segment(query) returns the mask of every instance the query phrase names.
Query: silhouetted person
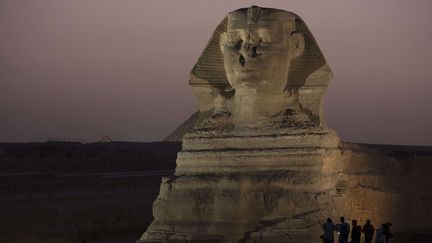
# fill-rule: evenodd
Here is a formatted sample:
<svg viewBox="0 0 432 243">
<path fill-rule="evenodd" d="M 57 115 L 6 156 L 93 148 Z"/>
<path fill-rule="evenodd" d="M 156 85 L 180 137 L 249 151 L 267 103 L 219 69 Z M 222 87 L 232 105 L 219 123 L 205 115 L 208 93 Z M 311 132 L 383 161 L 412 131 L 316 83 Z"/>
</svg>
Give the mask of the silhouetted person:
<svg viewBox="0 0 432 243">
<path fill-rule="evenodd" d="M 393 235 L 390 231 L 390 226 L 392 226 L 392 223 L 388 222 L 384 224 L 383 225 L 383 233 L 385 236 L 385 243 L 388 243 L 391 238 L 392 240 L 393 236 Z"/>
<path fill-rule="evenodd" d="M 348 238 L 350 230 L 350 226 L 347 222 L 346 224 L 344 217 L 341 217 L 340 220 L 340 224 L 337 225 L 337 229 L 339 232 L 339 239 L 338 243 L 346 243 L 348 242 Z"/>
<path fill-rule="evenodd" d="M 324 231 L 323 240 L 324 243 L 334 243 L 334 232 L 336 228 L 335 224 L 333 223 L 331 218 L 328 218 L 326 223 L 322 225 L 323 231 Z"/>
<path fill-rule="evenodd" d="M 361 226 L 359 226 L 358 227 L 357 222 L 354 218 L 354 220 L 352 220 L 352 224 L 351 237 L 352 240 L 351 243 L 360 243 L 361 235 Z"/>
<path fill-rule="evenodd" d="M 375 230 L 374 226 L 372 225 L 370 220 L 367 220 L 365 225 L 363 226 L 362 231 L 364 233 L 365 237 L 365 243 L 371 243 L 372 241 Z"/>
<path fill-rule="evenodd" d="M 384 232 L 384 230 L 385 224 L 382 224 L 378 230 L 377 228 L 376 235 L 376 243 L 385 243 L 386 241 L 386 236 Z"/>
</svg>

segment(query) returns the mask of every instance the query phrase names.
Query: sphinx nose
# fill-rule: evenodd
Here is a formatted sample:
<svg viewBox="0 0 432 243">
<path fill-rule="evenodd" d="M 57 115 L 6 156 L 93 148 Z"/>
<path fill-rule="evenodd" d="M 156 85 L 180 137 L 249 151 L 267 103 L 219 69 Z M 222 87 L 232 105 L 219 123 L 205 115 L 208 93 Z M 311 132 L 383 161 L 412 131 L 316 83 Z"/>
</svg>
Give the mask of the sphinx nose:
<svg viewBox="0 0 432 243">
<path fill-rule="evenodd" d="M 240 51 L 241 54 L 246 57 L 251 57 L 253 58 L 258 56 L 262 54 L 258 52 L 258 48 L 260 44 L 261 43 L 255 44 L 249 42 L 245 42 L 242 47 Z"/>
<path fill-rule="evenodd" d="M 239 63 L 243 66 L 245 66 L 245 63 L 254 58 L 262 54 L 260 53 L 259 52 L 258 54 L 257 49 L 259 45 L 253 45 L 250 43 L 244 43 L 241 49 L 240 50 Z"/>
<path fill-rule="evenodd" d="M 251 57 L 253 58 L 258 56 L 262 54 L 258 52 L 258 49 L 261 43 L 261 41 L 255 41 L 252 39 L 247 39 L 243 44 L 241 50 L 241 54 L 247 57 Z"/>
</svg>

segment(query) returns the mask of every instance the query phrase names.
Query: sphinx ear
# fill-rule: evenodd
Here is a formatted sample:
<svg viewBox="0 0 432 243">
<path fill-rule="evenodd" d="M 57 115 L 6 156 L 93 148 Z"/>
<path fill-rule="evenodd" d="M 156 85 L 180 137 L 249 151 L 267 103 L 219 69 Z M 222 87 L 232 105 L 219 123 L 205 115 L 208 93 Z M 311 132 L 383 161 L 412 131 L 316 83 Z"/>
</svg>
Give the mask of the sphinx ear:
<svg viewBox="0 0 432 243">
<path fill-rule="evenodd" d="M 225 32 L 221 33 L 219 43 L 219 45 L 221 53 L 224 53 L 224 44 L 226 43 L 228 36 L 227 38 L 227 34 L 228 33 Z"/>
<path fill-rule="evenodd" d="M 305 48 L 305 42 L 303 34 L 296 32 L 294 33 L 292 33 L 290 38 L 289 45 L 290 50 L 289 51 L 289 55 L 291 59 L 295 58 L 301 55 Z"/>
</svg>

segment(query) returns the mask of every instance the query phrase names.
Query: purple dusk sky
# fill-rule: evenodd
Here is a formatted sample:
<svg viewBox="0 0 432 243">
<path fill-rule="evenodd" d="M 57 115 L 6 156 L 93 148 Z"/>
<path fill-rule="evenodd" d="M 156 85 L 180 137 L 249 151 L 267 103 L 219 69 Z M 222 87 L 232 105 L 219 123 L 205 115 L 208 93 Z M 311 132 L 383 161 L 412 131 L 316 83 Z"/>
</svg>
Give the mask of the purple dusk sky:
<svg viewBox="0 0 432 243">
<path fill-rule="evenodd" d="M 92 142 L 108 134 L 113 140 L 134 141 L 160 141 L 179 125 L 197 109 L 195 99 L 187 82 L 189 73 L 217 25 L 229 11 L 253 5 L 283 9 L 299 14 L 312 31 L 334 74 L 325 99 L 325 112 L 329 126 L 335 129 L 344 141 L 392 144 L 432 145 L 432 47 L 432 0 L 383 0 L 349 1 L 344 0 L 318 1 L 263 1 L 227 0 L 220 1 L 106 0 L 0 0 L 0 142 L 44 141 L 48 137 L 79 138 Z"/>
</svg>

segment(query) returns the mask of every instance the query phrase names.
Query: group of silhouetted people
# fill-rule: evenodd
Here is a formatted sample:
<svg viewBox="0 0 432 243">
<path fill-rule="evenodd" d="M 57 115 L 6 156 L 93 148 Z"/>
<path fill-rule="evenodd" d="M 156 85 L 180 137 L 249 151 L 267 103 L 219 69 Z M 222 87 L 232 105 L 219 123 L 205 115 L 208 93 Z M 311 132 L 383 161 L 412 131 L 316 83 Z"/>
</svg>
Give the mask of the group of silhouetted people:
<svg viewBox="0 0 432 243">
<path fill-rule="evenodd" d="M 352 225 L 351 229 L 349 224 L 345 222 L 345 218 L 341 216 L 339 224 L 334 224 L 331 218 L 328 218 L 326 224 L 325 222 L 322 226 L 324 233 L 321 237 L 324 243 L 334 243 L 334 232 L 338 232 L 338 243 L 348 243 L 349 234 L 351 233 L 351 239 L 350 243 L 360 243 L 361 235 L 363 232 L 365 239 L 365 243 L 371 243 L 375 233 L 375 229 L 370 220 L 367 220 L 365 225 L 362 227 L 357 224 L 357 220 L 352 220 Z M 380 228 L 376 230 L 376 243 L 388 243 L 390 239 L 394 237 L 390 230 L 391 223 L 383 223 Z"/>
</svg>

